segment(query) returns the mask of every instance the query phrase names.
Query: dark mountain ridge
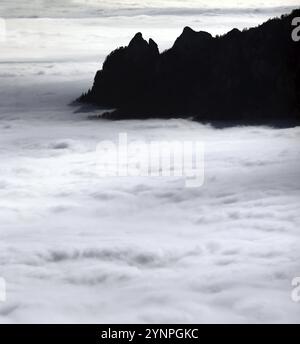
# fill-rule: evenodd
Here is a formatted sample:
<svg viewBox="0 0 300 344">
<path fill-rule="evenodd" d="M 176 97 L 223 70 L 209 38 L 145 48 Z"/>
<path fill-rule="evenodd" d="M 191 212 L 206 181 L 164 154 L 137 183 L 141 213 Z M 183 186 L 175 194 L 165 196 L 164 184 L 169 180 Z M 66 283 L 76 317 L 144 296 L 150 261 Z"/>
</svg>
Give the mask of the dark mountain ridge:
<svg viewBox="0 0 300 344">
<path fill-rule="evenodd" d="M 296 9 L 291 14 L 272 19 L 257 27 L 241 31 L 234 29 L 222 36 L 213 37 L 207 32 L 196 32 L 187 26 L 170 49 L 160 54 L 156 43 L 151 39 L 147 43 L 140 32 L 136 34 L 127 47 L 121 47 L 111 53 L 106 59 L 101 70 L 97 72 L 92 89 L 78 99 L 79 102 L 96 104 L 103 107 L 117 109 L 104 115 L 113 119 L 165 117 L 193 118 L 200 121 L 226 120 L 241 121 L 255 121 L 300 119 L 300 42 L 293 42 L 291 35 L 293 30 L 292 19 L 300 16 L 300 9 Z"/>
</svg>

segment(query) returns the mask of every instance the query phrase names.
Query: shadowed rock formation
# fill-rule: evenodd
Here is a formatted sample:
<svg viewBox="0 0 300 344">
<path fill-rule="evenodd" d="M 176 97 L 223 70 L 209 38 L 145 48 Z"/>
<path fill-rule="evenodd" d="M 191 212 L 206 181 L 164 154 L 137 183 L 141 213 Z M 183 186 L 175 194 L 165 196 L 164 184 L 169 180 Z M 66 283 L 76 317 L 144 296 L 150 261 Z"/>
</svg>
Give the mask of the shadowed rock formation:
<svg viewBox="0 0 300 344">
<path fill-rule="evenodd" d="M 300 17 L 300 10 L 295 10 L 289 15 L 273 19 L 257 27 L 242 31 L 235 29 L 220 37 L 213 37 L 207 32 L 196 32 L 187 26 L 170 49 L 160 54 L 156 44 L 152 39 L 148 42 L 144 40 L 141 33 L 136 34 L 127 47 L 121 47 L 110 54 L 106 59 L 101 70 L 97 72 L 92 89 L 80 97 L 79 101 L 116 109 L 104 116 L 115 119 L 130 118 L 170 117 L 192 118 L 202 121 L 230 121 L 256 121 L 291 119 L 300 119 L 300 42 L 294 42 L 291 37 L 293 28 L 291 22 L 294 17 Z"/>
</svg>

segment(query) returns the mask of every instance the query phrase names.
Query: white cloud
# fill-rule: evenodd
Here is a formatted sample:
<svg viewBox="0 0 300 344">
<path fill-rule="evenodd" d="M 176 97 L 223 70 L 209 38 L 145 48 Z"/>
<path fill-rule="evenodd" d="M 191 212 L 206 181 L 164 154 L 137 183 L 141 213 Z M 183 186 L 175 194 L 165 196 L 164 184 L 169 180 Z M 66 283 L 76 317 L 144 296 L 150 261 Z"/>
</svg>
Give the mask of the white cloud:
<svg viewBox="0 0 300 344">
<path fill-rule="evenodd" d="M 0 162 L 0 272 L 7 282 L 6 302 L 0 304 L 0 322 L 249 322 L 299 322 L 300 307 L 290 299 L 292 277 L 299 276 L 300 172 L 299 127 L 277 130 L 265 127 L 243 127 L 220 130 L 185 120 L 112 121 L 88 121 L 86 113 L 75 113 L 67 104 L 90 86 L 95 72 L 107 52 L 118 45 L 125 44 L 138 29 L 155 38 L 167 48 L 186 23 L 187 17 L 178 17 L 162 31 L 166 17 L 139 17 L 129 21 L 125 18 L 39 19 L 7 19 L 8 39 L 1 47 L 0 68 Z M 107 178 L 99 178 L 96 169 L 96 145 L 101 139 L 118 140 L 118 132 L 127 132 L 132 139 L 155 140 L 200 140 L 206 143 L 206 178 L 204 186 L 198 189 L 186 189 L 182 178 Z M 218 32 L 246 23 L 244 16 L 229 15 L 211 20 L 189 17 L 192 23 Z M 32 13 L 23 3 L 13 14 Z M 257 24 L 265 15 L 247 19 L 248 24 Z M 67 7 L 59 9 L 60 16 Z M 174 2 L 172 8 L 180 5 Z"/>
</svg>

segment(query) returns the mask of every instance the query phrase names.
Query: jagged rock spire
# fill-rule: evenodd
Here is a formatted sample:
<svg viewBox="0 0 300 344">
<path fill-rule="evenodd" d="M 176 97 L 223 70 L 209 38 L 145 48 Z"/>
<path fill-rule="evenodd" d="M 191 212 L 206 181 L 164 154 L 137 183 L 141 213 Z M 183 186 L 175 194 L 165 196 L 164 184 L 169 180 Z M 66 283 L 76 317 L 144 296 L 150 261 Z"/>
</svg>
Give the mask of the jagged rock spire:
<svg viewBox="0 0 300 344">
<path fill-rule="evenodd" d="M 136 33 L 132 40 L 130 42 L 128 46 L 130 53 L 138 55 L 140 53 L 150 53 L 153 55 L 159 54 L 159 52 L 157 44 L 151 39 L 150 38 L 149 43 L 144 39 L 142 34 L 143 33 L 140 32 Z"/>
</svg>

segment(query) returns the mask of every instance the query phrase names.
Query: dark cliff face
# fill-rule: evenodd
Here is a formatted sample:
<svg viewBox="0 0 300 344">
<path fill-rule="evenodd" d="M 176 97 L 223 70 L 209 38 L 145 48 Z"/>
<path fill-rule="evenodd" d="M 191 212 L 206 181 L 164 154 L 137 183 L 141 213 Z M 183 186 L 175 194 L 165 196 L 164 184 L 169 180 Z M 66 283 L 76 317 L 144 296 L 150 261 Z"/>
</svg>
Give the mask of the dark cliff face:
<svg viewBox="0 0 300 344">
<path fill-rule="evenodd" d="M 300 10 L 296 10 L 292 14 L 271 20 L 258 27 L 242 31 L 234 29 L 223 36 L 214 38 L 208 33 L 202 31 L 198 32 L 186 27 L 170 49 L 160 54 L 156 44 L 152 39 L 148 42 L 144 40 L 141 33 L 136 34 L 128 46 L 117 49 L 108 56 L 101 71 L 97 71 L 93 88 L 78 100 L 118 109 L 109 116 L 113 118 L 179 117 L 193 117 L 199 120 L 252 120 L 300 118 L 300 42 L 294 42 L 291 37 L 292 27 L 291 23 L 293 18 L 300 15 Z"/>
<path fill-rule="evenodd" d="M 138 103 L 146 90 L 147 91 L 151 85 L 151 80 L 153 76 L 153 70 L 159 58 L 159 50 L 153 39 L 148 42 L 144 40 L 141 33 L 137 33 L 126 48 L 122 47 L 112 52 L 106 59 L 103 65 L 103 69 L 97 72 L 92 90 L 85 96 L 81 99 L 110 107 L 123 107 L 132 103 L 134 98 Z"/>
</svg>

